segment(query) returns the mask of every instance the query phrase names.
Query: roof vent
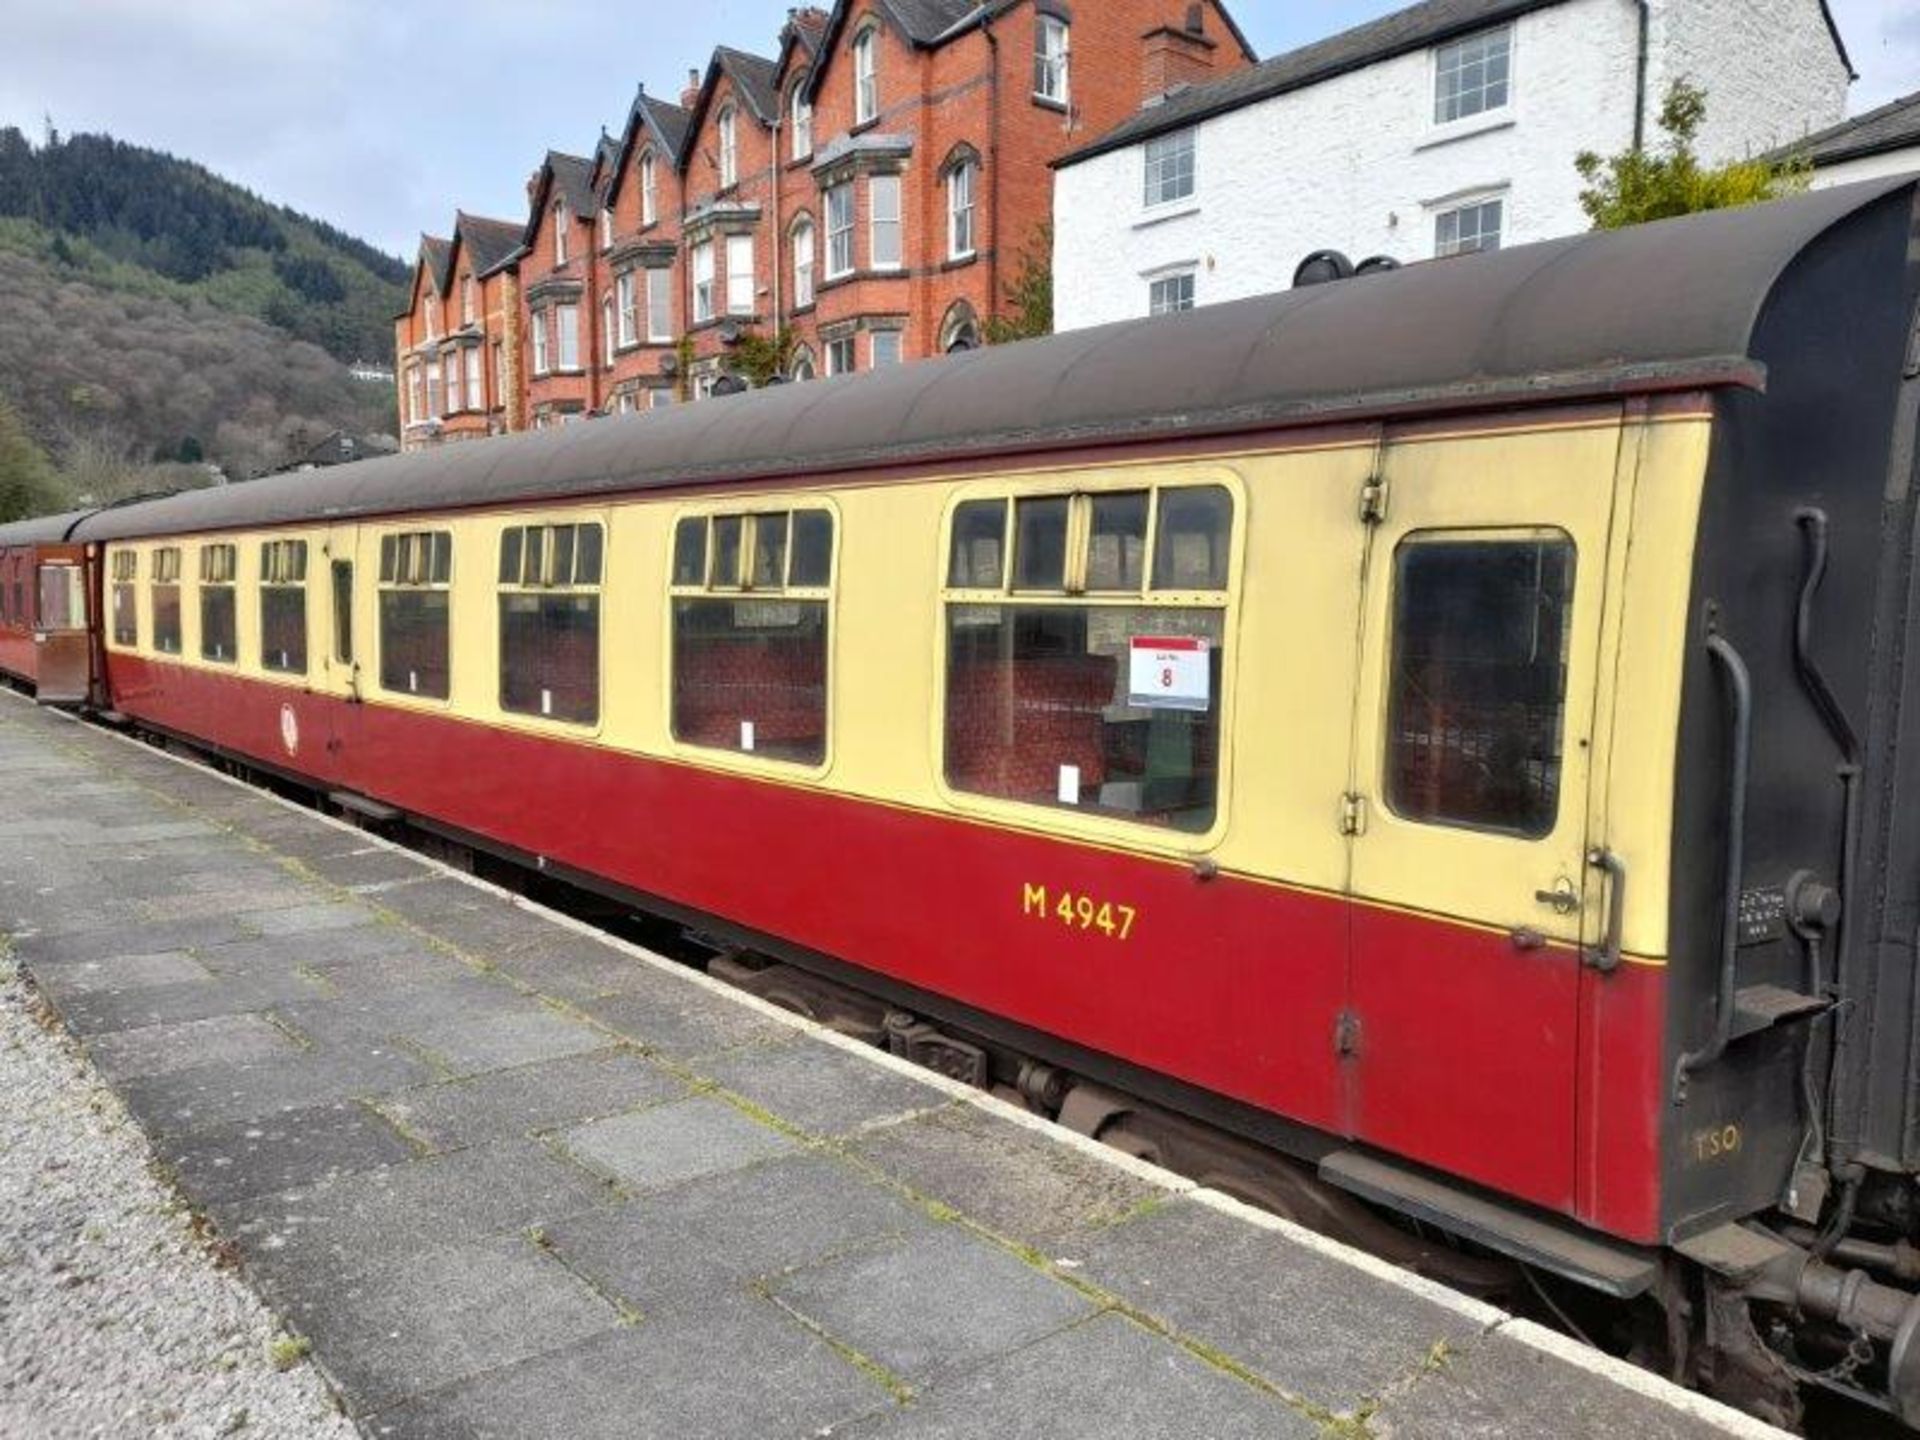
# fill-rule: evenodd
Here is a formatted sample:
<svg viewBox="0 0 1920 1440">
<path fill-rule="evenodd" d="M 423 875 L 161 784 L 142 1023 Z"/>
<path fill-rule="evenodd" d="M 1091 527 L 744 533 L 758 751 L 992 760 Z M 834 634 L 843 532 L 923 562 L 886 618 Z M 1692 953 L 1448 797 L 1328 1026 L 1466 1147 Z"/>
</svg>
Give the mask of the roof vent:
<svg viewBox="0 0 1920 1440">
<path fill-rule="evenodd" d="M 1391 256 L 1382 254 L 1369 257 L 1359 262 L 1354 268 L 1354 275 L 1361 276 L 1390 272 L 1401 268 L 1401 262 Z"/>
</svg>

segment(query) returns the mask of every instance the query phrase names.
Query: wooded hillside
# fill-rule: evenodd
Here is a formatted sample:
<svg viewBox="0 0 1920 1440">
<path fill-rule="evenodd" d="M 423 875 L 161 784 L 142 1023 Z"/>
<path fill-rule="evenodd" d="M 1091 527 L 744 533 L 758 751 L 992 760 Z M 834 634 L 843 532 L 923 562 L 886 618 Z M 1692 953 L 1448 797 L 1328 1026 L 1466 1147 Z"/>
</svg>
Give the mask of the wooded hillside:
<svg viewBox="0 0 1920 1440">
<path fill-rule="evenodd" d="M 13 489 L 59 503 L 108 501 L 139 490 L 212 480 L 209 463 L 237 481 L 285 465 L 337 429 L 377 451 L 396 433 L 393 384 L 352 378 L 346 361 L 391 365 L 392 314 L 404 306 L 410 268 L 331 227 L 270 204 L 190 163 L 102 136 L 80 136 L 33 146 L 15 129 L 0 129 L 0 409 L 10 409 L 24 438 L 50 459 L 55 482 Z"/>
</svg>

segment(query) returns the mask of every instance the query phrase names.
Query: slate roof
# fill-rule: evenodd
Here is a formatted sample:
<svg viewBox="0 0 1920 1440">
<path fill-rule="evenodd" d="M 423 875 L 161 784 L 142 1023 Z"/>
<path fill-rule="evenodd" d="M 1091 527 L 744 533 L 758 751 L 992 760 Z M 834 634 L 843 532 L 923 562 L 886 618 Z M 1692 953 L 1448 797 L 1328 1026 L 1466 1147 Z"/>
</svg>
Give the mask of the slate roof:
<svg viewBox="0 0 1920 1440">
<path fill-rule="evenodd" d="M 1812 134 L 1788 149 L 1789 153 L 1807 156 L 1818 166 L 1920 146 L 1920 92 L 1915 92 L 1829 128 Z"/>
<path fill-rule="evenodd" d="M 919 49 L 934 48 L 1018 6 L 1023 0 L 872 0 L 873 7 L 888 19 Z M 835 0 L 819 44 L 830 47 L 844 28 L 857 0 Z M 1219 0 L 1218 8 L 1234 40 L 1250 60 L 1257 56 L 1230 12 L 1225 0 Z M 811 92 L 818 93 L 818 73 L 809 86 Z"/>
<path fill-rule="evenodd" d="M 576 217 L 590 219 L 599 208 L 592 184 L 594 161 L 588 158 L 549 151 L 545 165 L 551 173 L 552 183 L 559 186 L 569 208 Z"/>
<path fill-rule="evenodd" d="M 1569 0 L 1428 0 L 1277 56 L 1221 80 L 1175 92 L 1161 103 L 1148 107 L 1101 136 L 1052 162 L 1059 168 L 1286 93 L 1300 89 L 1497 24 L 1564 3 Z M 1851 72 L 1850 61 L 1826 0 L 1820 3 L 1837 52 Z"/>
<path fill-rule="evenodd" d="M 780 103 L 774 84 L 776 61 L 723 46 L 714 51 L 714 63 L 733 78 L 736 88 L 763 123 L 771 124 L 779 115 Z"/>
<path fill-rule="evenodd" d="M 452 243 L 450 239 L 422 234 L 420 248 L 420 263 L 428 266 L 437 289 L 444 291 L 449 283 L 452 252 Z"/>
<path fill-rule="evenodd" d="M 670 165 L 678 165 L 689 134 L 692 112 L 680 106 L 650 96 L 642 85 L 637 91 L 621 136 L 620 143 L 607 188 L 606 203 L 611 206 L 617 201 L 622 185 L 642 144 L 642 132 L 651 132 Z"/>
<path fill-rule="evenodd" d="M 456 219 L 455 236 L 457 242 L 465 246 L 471 258 L 475 275 L 484 277 L 494 272 L 520 253 L 524 228 L 519 224 L 459 212 Z"/>
</svg>

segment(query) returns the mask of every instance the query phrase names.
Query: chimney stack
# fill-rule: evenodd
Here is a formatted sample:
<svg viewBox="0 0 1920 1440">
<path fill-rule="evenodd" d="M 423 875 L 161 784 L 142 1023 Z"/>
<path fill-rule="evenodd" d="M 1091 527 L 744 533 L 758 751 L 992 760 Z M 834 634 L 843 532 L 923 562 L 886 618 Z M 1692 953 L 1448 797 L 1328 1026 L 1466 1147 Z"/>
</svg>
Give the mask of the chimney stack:
<svg viewBox="0 0 1920 1440">
<path fill-rule="evenodd" d="M 1142 103 L 1153 103 L 1177 87 L 1202 84 L 1213 77 L 1217 44 L 1205 34 L 1204 6 L 1196 3 L 1189 7 L 1184 24 L 1180 27 L 1162 26 L 1145 33 L 1143 40 Z"/>
<path fill-rule="evenodd" d="M 701 88 L 701 75 L 698 69 L 689 67 L 687 87 L 681 92 L 679 104 L 684 109 L 691 109 L 697 101 Z"/>
</svg>

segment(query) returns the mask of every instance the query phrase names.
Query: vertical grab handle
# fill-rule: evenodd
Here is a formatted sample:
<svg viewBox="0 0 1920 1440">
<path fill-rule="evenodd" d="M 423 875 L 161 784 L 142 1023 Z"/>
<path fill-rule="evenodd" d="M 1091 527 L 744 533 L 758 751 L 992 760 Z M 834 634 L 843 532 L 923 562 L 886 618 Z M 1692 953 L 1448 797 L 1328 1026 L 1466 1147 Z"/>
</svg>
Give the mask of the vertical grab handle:
<svg viewBox="0 0 1920 1440">
<path fill-rule="evenodd" d="M 1612 973 L 1621 963 L 1627 871 L 1626 864 L 1614 853 L 1602 845 L 1589 851 L 1587 861 L 1589 865 L 1604 872 L 1607 878 L 1608 900 L 1604 935 L 1600 947 L 1584 949 L 1582 958 L 1585 964 L 1603 974 Z"/>
</svg>

